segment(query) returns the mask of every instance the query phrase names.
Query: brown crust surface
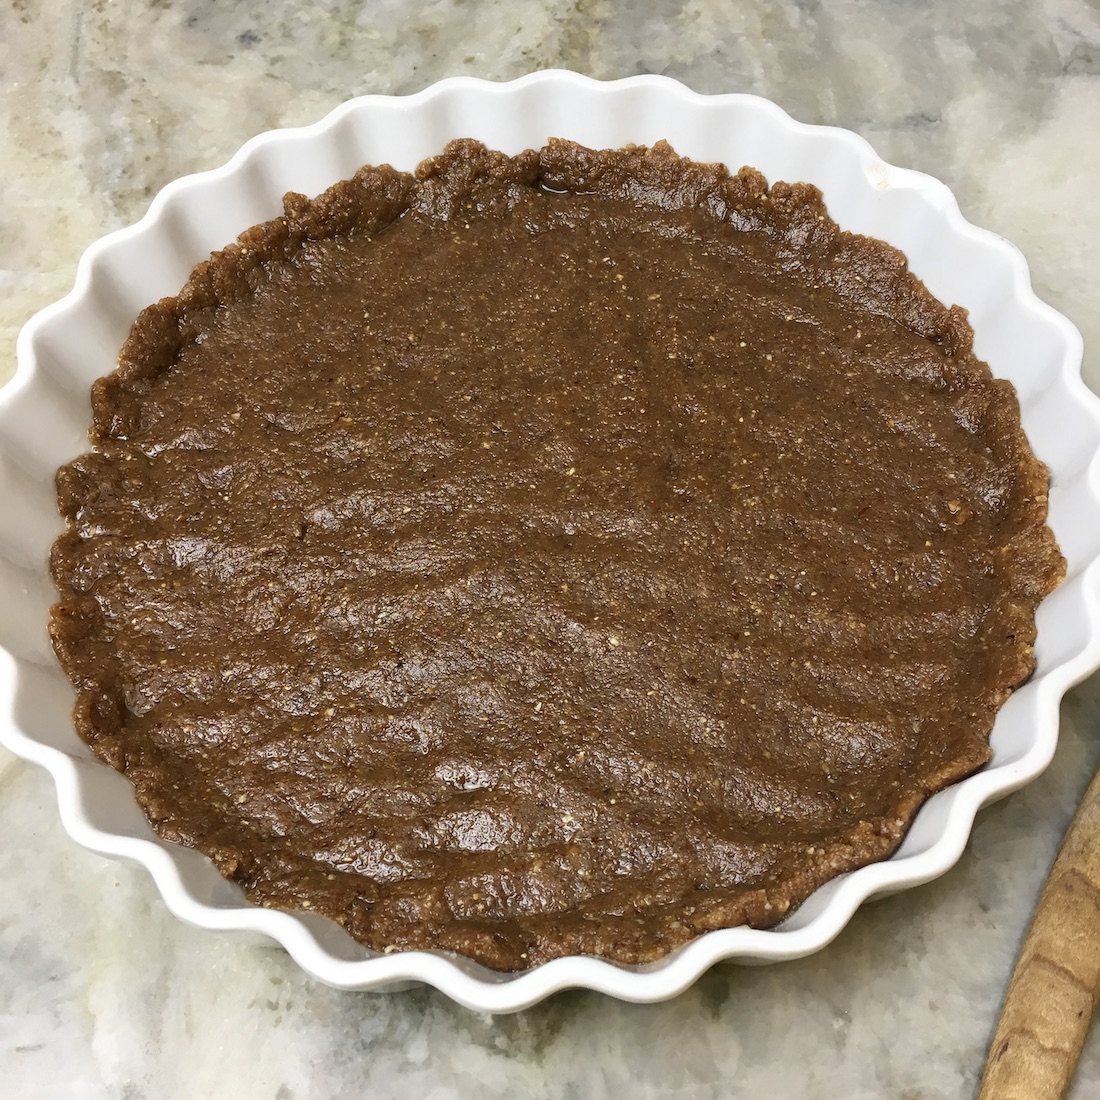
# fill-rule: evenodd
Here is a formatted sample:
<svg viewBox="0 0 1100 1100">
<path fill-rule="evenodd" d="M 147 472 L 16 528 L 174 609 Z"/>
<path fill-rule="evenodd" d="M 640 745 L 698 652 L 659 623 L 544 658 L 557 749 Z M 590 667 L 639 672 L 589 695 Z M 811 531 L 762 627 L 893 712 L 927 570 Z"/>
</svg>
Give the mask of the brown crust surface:
<svg viewBox="0 0 1100 1100">
<path fill-rule="evenodd" d="M 927 796 L 983 765 L 995 711 L 1033 669 L 1034 609 L 1065 569 L 1046 522 L 1047 473 L 1024 440 L 1014 390 L 974 357 L 964 311 L 936 303 L 890 245 L 839 231 L 814 188 L 682 160 L 665 145 L 597 153 L 561 140 L 511 159 L 464 140 L 410 174 L 368 167 L 313 201 L 289 194 L 285 212 L 198 267 L 180 294 L 147 309 L 136 322 L 114 373 L 93 387 L 93 450 L 57 473 L 59 505 L 69 524 L 50 561 L 61 596 L 49 625 L 58 659 L 78 690 L 75 725 L 99 756 L 127 774 L 158 833 L 202 850 L 257 903 L 327 913 L 367 946 L 451 949 L 503 970 L 580 952 L 631 963 L 653 960 L 709 928 L 774 924 L 829 878 L 890 854 Z"/>
</svg>

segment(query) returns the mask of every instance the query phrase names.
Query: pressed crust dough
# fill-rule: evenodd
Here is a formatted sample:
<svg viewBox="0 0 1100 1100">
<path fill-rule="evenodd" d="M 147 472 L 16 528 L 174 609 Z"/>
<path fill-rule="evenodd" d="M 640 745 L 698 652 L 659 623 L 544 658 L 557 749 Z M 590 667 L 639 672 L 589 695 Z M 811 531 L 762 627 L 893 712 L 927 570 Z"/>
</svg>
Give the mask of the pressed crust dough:
<svg viewBox="0 0 1100 1100">
<path fill-rule="evenodd" d="M 51 558 L 60 597 L 50 624 L 57 655 L 78 690 L 76 728 L 100 756 L 127 774 L 158 833 L 203 851 L 257 903 L 326 913 L 371 948 L 447 948 L 504 970 L 580 952 L 633 963 L 655 959 L 708 928 L 775 923 L 830 877 L 891 854 L 924 799 L 983 764 L 995 711 L 1033 668 L 1034 610 L 1064 569 L 1046 522 L 1047 473 L 1024 441 L 1014 390 L 974 357 L 964 312 L 936 303 L 891 246 L 839 231 L 814 188 L 682 160 L 665 145 L 597 153 L 560 140 L 512 159 L 463 140 L 410 175 L 369 166 L 314 201 L 289 194 L 284 217 L 253 228 L 137 320 L 114 373 L 94 386 L 93 451 L 58 471 L 59 504 L 69 523 Z"/>
</svg>

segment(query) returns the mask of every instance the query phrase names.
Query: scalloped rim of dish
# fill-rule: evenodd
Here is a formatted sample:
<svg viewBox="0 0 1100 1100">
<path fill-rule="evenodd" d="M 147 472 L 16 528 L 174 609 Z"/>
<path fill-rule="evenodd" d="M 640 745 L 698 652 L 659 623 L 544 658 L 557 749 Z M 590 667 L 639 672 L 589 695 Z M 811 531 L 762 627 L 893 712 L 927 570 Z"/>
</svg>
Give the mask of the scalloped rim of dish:
<svg viewBox="0 0 1100 1100">
<path fill-rule="evenodd" d="M 884 163 L 861 137 L 844 130 L 798 123 L 775 104 L 750 94 L 701 95 L 668 78 L 648 75 L 603 83 L 562 70 L 546 70 L 504 84 L 462 77 L 445 80 L 411 96 L 366 96 L 347 101 L 313 126 L 267 132 L 250 140 L 222 168 L 177 179 L 161 190 L 140 222 L 100 239 L 83 253 L 72 292 L 31 319 L 19 335 L 17 372 L 0 398 L 0 743 L 47 769 L 54 778 L 62 823 L 74 840 L 97 853 L 133 861 L 148 869 L 170 911 L 200 928 L 243 931 L 282 945 L 304 970 L 327 984 L 344 989 L 391 989 L 424 982 L 478 1012 L 514 1012 L 566 987 L 584 987 L 631 1001 L 650 1002 L 675 996 L 718 961 L 766 962 L 804 957 L 831 942 L 863 901 L 931 880 L 954 865 L 966 844 L 977 810 L 1038 776 L 1054 754 L 1061 695 L 1100 664 L 1100 401 L 1080 380 L 1081 338 L 1073 324 L 1033 295 L 1024 256 L 1003 238 L 967 223 L 947 186 L 930 176 Z M 928 800 L 896 855 L 831 881 L 774 929 L 731 928 L 706 933 L 654 964 L 627 967 L 592 957 L 564 957 L 520 973 L 499 974 L 462 957 L 427 951 L 371 953 L 323 917 L 254 907 L 203 856 L 157 838 L 139 811 L 127 780 L 94 758 L 70 727 L 71 690 L 50 655 L 42 616 L 53 595 L 44 564 L 49 544 L 61 527 L 54 505 L 52 474 L 56 467 L 87 448 L 88 386 L 113 367 L 121 341 L 140 308 L 180 289 L 192 266 L 257 222 L 276 216 L 287 189 L 314 194 L 366 163 L 390 162 L 405 170 L 458 136 L 472 136 L 512 154 L 558 135 L 603 148 L 667 138 L 678 152 L 696 159 L 755 165 L 771 180 L 807 180 L 821 187 L 832 215 L 843 228 L 883 238 L 907 252 L 911 267 L 938 297 L 970 309 L 978 354 L 1016 384 L 1031 445 L 1052 469 L 1051 523 L 1069 563 L 1067 580 L 1038 610 L 1037 672 L 1002 708 L 993 732 L 994 758 L 983 770 Z"/>
</svg>

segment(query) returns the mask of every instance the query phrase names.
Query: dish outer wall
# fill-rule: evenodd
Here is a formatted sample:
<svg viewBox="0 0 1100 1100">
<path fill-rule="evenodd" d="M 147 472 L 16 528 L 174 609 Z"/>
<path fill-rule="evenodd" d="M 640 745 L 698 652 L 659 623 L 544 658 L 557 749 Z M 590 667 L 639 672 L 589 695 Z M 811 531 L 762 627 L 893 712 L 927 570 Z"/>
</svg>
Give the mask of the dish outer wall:
<svg viewBox="0 0 1100 1100">
<path fill-rule="evenodd" d="M 1060 697 L 1100 664 L 1100 401 L 1080 381 L 1081 337 L 1071 322 L 1035 298 L 1022 254 L 1002 238 L 965 222 L 948 187 L 931 177 L 884 163 L 863 139 L 845 130 L 800 124 L 763 98 L 746 95 L 701 96 L 668 78 L 648 76 L 603 83 L 563 71 L 544 71 L 504 84 L 461 78 L 443 81 L 411 97 L 366 96 L 348 101 L 311 127 L 273 131 L 252 139 L 223 168 L 178 179 L 159 193 L 142 221 L 93 243 L 81 259 L 73 292 L 32 318 L 19 336 L 17 375 L 0 393 L 0 743 L 52 773 L 63 825 L 75 840 L 96 852 L 136 862 L 150 871 L 166 904 L 179 917 L 202 928 L 235 930 L 283 946 L 306 971 L 336 988 L 380 990 L 427 982 L 473 1010 L 517 1011 L 564 987 L 587 987 L 635 1002 L 673 997 L 717 961 L 770 962 L 812 954 L 839 933 L 860 903 L 937 877 L 958 861 L 979 808 L 1027 783 L 1044 769 L 1056 748 Z M 1051 467 L 1050 522 L 1069 564 L 1067 579 L 1038 609 L 1037 673 L 1003 706 L 992 733 L 993 758 L 982 771 L 930 799 L 894 857 L 830 881 L 774 930 L 735 928 L 706 933 L 657 963 L 630 968 L 587 957 L 561 958 L 520 974 L 498 974 L 471 961 L 430 951 L 375 955 L 326 918 L 254 907 L 197 852 L 160 840 L 149 826 L 125 778 L 97 760 L 72 729 L 73 692 L 51 653 L 44 625 L 55 594 L 46 566 L 50 543 L 62 529 L 54 498 L 53 471 L 88 448 L 89 386 L 114 368 L 119 348 L 141 308 L 180 289 L 195 265 L 254 224 L 278 216 L 286 190 L 314 195 L 369 162 L 408 170 L 456 137 L 473 137 L 510 154 L 541 145 L 553 135 L 601 148 L 668 140 L 679 153 L 698 160 L 757 166 L 770 180 L 806 180 L 821 188 L 832 217 L 845 229 L 882 238 L 906 252 L 912 269 L 938 298 L 969 310 L 977 354 L 1018 389 L 1024 426 L 1036 454 Z"/>
</svg>

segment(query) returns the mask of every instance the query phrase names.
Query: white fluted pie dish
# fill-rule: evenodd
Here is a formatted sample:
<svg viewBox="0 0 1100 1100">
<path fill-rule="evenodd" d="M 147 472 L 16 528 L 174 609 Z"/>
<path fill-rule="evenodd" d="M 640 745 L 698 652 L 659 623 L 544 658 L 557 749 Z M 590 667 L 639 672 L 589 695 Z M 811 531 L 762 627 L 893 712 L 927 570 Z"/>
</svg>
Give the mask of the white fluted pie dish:
<svg viewBox="0 0 1100 1100">
<path fill-rule="evenodd" d="M 465 79 L 445 81 L 411 97 L 366 97 L 345 103 L 314 127 L 265 133 L 248 143 L 224 168 L 175 181 L 158 196 L 141 223 L 100 240 L 82 258 L 73 292 L 32 319 L 19 337 L 19 371 L 0 397 L 0 739 L 11 750 L 46 767 L 55 778 L 62 821 L 75 840 L 98 852 L 132 860 L 148 868 L 171 911 L 199 927 L 244 931 L 282 944 L 305 970 L 333 986 L 368 990 L 421 981 L 482 1012 L 518 1010 L 563 987 L 580 986 L 641 1002 L 674 996 L 717 960 L 772 961 L 806 955 L 830 942 L 862 901 L 926 881 L 954 865 L 966 843 L 977 808 L 1023 785 L 1046 767 L 1056 746 L 1059 702 L 1066 689 L 1100 664 L 1100 403 L 1080 382 L 1080 338 L 1071 323 L 1034 297 L 1022 255 L 1005 241 L 964 221 L 947 187 L 929 177 L 885 164 L 854 133 L 796 123 L 774 105 L 753 96 L 698 96 L 671 80 L 648 76 L 604 84 L 565 72 L 543 72 L 504 85 Z M 1066 581 L 1038 610 L 1037 672 L 1002 708 L 992 735 L 993 758 L 983 770 L 929 800 L 894 857 L 830 881 L 774 930 L 735 928 L 707 933 L 657 963 L 634 968 L 583 957 L 561 958 L 520 974 L 501 974 L 445 952 L 371 953 L 325 918 L 254 907 L 197 852 L 159 840 L 138 807 L 127 779 L 98 761 L 75 733 L 69 717 L 74 694 L 51 654 L 45 625 L 55 594 L 46 569 L 50 544 L 63 527 L 55 506 L 53 471 L 87 449 L 88 387 L 115 366 L 119 348 L 140 309 L 180 289 L 194 266 L 250 226 L 279 215 L 286 190 L 315 195 L 367 162 L 408 170 L 456 137 L 473 137 L 510 154 L 541 145 L 554 135 L 599 148 L 667 139 L 679 153 L 697 160 L 753 165 L 771 179 L 816 183 L 841 228 L 885 239 L 906 253 L 913 271 L 939 299 L 969 310 L 977 354 L 1018 389 L 1025 429 L 1035 452 L 1051 469 L 1050 522 L 1069 565 Z"/>
</svg>

